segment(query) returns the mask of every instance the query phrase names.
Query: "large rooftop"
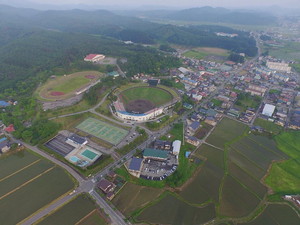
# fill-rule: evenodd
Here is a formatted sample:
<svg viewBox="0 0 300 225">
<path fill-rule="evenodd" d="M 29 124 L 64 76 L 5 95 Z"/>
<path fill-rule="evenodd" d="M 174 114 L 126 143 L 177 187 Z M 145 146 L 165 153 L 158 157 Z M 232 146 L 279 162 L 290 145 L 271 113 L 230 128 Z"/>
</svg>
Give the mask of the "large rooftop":
<svg viewBox="0 0 300 225">
<path fill-rule="evenodd" d="M 167 159 L 168 155 L 168 152 L 166 151 L 154 149 L 153 149 L 148 148 L 144 150 L 143 155 L 145 157 L 151 157 L 156 158 Z"/>
</svg>

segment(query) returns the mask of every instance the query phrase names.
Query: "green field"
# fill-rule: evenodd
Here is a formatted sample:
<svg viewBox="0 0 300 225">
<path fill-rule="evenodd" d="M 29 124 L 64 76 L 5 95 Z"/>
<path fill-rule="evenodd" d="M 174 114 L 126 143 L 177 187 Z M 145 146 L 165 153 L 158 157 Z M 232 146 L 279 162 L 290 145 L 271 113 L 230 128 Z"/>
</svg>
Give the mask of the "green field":
<svg viewBox="0 0 300 225">
<path fill-rule="evenodd" d="M 215 146 L 220 148 L 224 148 L 225 143 L 229 142 L 241 135 L 243 134 L 247 127 L 247 126 L 239 122 L 226 118 L 224 118 L 217 126 L 210 136 L 207 138 L 207 142 Z"/>
<path fill-rule="evenodd" d="M 96 205 L 87 194 L 81 194 L 51 214 L 46 216 L 43 220 L 37 224 L 44 225 L 51 225 L 55 224 L 56 225 L 77 224 L 82 224 L 89 225 L 96 224 L 103 225 L 108 224 L 103 217 L 102 217 L 96 209 Z"/>
<path fill-rule="evenodd" d="M 215 209 L 213 203 L 203 207 L 194 207 L 186 203 L 181 201 L 171 194 L 167 194 L 167 195 L 154 205 L 147 208 L 137 217 L 137 220 L 142 222 L 144 221 L 148 223 L 155 224 L 189 225 L 197 225 L 202 224 L 211 220 L 215 217 Z"/>
<path fill-rule="evenodd" d="M 114 126 L 94 118 L 88 118 L 82 122 L 78 125 L 77 124 L 76 128 L 84 132 L 92 135 L 103 140 L 115 145 L 119 143 L 128 133 L 128 131 L 124 129 Z"/>
<path fill-rule="evenodd" d="M 275 137 L 276 143 L 277 141 L 278 146 L 284 153 L 291 158 L 286 161 L 277 163 L 273 164 L 273 165 L 269 174 L 266 178 L 265 181 L 268 186 L 272 188 L 275 193 L 300 193 L 300 173 L 299 175 L 300 167 L 300 132 L 285 132 Z"/>
<path fill-rule="evenodd" d="M 272 205 L 268 205 L 261 215 L 260 215 L 254 220 L 248 223 L 243 223 L 243 224 L 244 225 L 296 225 L 300 224 L 300 219 L 298 215 L 296 213 L 290 206 L 283 204 L 270 204 Z M 242 224 L 238 224 L 238 225 L 242 225 Z"/>
<path fill-rule="evenodd" d="M 123 102 L 126 104 L 131 101 L 143 99 L 141 100 L 147 100 L 153 103 L 157 107 L 165 104 L 171 101 L 173 98 L 172 94 L 165 90 L 161 88 L 159 88 L 146 86 L 144 87 L 133 87 L 128 89 L 121 92 L 120 96 Z"/>
<path fill-rule="evenodd" d="M 254 121 L 254 125 L 259 126 L 263 128 L 267 131 L 275 134 L 278 134 L 283 131 L 283 127 L 280 126 L 270 121 L 265 120 L 260 118 L 258 118 Z"/>
<path fill-rule="evenodd" d="M 300 44 L 296 42 L 292 42 L 286 41 L 282 43 L 284 45 L 280 46 L 265 46 L 267 47 L 265 48 L 269 50 L 269 55 L 271 56 L 285 60 L 293 60 L 291 61 L 299 60 L 300 56 L 299 52 L 300 50 Z"/>
<path fill-rule="evenodd" d="M 126 216 L 128 217 L 131 213 L 137 209 L 142 207 L 156 198 L 163 192 L 163 189 L 154 188 L 137 185 L 129 182 L 128 181 L 124 187 L 123 187 L 121 192 L 117 195 L 114 198 L 112 202 L 118 209 L 121 212 Z"/>
<path fill-rule="evenodd" d="M 28 217 L 40 209 L 66 193 L 74 187 L 74 184 L 71 178 L 66 174 L 64 170 L 56 166 L 52 163 L 37 156 L 28 151 L 24 151 L 5 157 L 0 157 L 0 183 L 1 187 L 0 192 L 0 220 L 5 222 L 5 224 L 16 224 Z"/>
<path fill-rule="evenodd" d="M 189 58 L 202 59 L 204 59 L 209 56 L 215 56 L 224 57 L 225 60 L 229 55 L 228 51 L 224 49 L 216 48 L 212 48 L 204 47 L 202 48 L 196 48 L 186 52 L 183 55 Z"/>
<path fill-rule="evenodd" d="M 55 100 L 66 99 L 70 97 L 75 94 L 75 92 L 95 82 L 100 78 L 102 74 L 100 72 L 94 71 L 85 71 L 83 72 L 79 72 L 64 76 L 59 76 L 53 79 L 49 79 L 44 85 L 37 89 L 37 92 L 39 96 L 43 99 Z M 63 94 L 64 95 L 56 96 L 51 94 L 51 92 L 62 92 Z M 91 78 L 85 77 L 89 75 L 93 77 L 93 78 L 89 79 Z"/>
</svg>

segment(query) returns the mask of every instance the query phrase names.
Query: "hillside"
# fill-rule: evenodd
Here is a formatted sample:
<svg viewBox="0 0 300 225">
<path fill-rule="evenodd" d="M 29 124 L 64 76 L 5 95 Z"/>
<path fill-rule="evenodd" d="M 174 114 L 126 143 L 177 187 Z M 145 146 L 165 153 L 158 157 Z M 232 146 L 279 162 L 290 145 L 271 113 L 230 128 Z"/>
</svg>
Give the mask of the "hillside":
<svg viewBox="0 0 300 225">
<path fill-rule="evenodd" d="M 276 23 L 276 18 L 270 14 L 265 13 L 261 12 L 236 10 L 236 11 L 223 8 L 202 7 L 200 8 L 195 8 L 187 9 L 175 12 L 170 14 L 165 17 L 173 20 L 190 21 L 207 22 L 222 23 L 226 23 L 246 25 L 268 25 Z"/>
</svg>

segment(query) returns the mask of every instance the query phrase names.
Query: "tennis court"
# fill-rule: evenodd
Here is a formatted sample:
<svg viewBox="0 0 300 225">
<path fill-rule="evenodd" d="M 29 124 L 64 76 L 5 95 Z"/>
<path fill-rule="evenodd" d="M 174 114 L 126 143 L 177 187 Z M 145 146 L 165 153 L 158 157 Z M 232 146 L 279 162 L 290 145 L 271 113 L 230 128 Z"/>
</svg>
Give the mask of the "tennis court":
<svg viewBox="0 0 300 225">
<path fill-rule="evenodd" d="M 106 123 L 94 118 L 89 118 L 78 124 L 76 128 L 84 132 L 94 136 L 110 143 L 115 145 L 119 143 L 128 133 L 128 131 L 124 129 Z"/>
</svg>

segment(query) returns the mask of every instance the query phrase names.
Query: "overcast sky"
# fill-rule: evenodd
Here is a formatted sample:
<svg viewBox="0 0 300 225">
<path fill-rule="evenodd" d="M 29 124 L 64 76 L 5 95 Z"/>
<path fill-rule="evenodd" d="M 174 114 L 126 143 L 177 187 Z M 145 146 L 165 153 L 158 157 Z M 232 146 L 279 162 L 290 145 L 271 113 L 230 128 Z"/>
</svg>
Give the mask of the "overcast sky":
<svg viewBox="0 0 300 225">
<path fill-rule="evenodd" d="M 212 6 L 235 7 L 259 6 L 277 5 L 284 6 L 289 8 L 298 7 L 300 6 L 300 0 L 183 0 L 185 1 L 179 0 L 30 0 L 31 2 L 51 4 L 83 4 L 106 5 L 134 5 L 138 6 L 145 5 L 152 5 L 177 6 L 203 6 L 208 5 Z M 6 1 L 9 2 L 9 0 Z"/>
</svg>

